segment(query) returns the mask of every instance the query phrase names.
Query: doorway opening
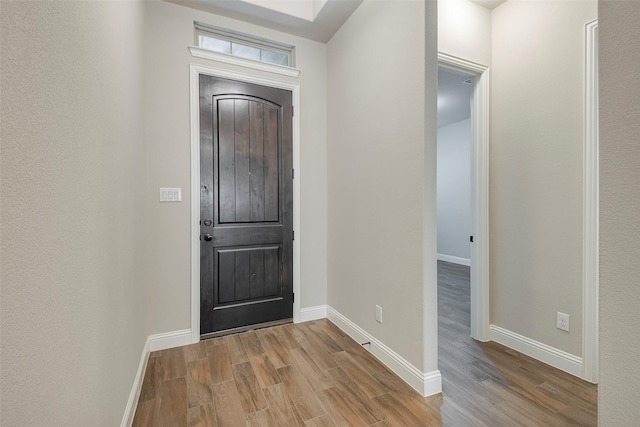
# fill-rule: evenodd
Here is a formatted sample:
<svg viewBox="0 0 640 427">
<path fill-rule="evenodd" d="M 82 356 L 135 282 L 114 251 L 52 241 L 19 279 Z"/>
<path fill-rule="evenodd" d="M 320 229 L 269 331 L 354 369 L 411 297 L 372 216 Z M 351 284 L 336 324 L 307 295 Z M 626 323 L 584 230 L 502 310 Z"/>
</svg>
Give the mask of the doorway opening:
<svg viewBox="0 0 640 427">
<path fill-rule="evenodd" d="M 471 87 L 474 77 L 462 72 L 438 67 L 437 128 L 437 268 L 439 327 L 439 349 L 444 359 L 439 365 L 445 365 L 451 358 L 450 354 L 457 343 L 468 342 L 470 335 L 470 275 L 472 238 L 471 225 Z M 441 366 L 441 370 L 445 375 L 449 366 Z"/>
<path fill-rule="evenodd" d="M 438 249 L 440 263 L 449 262 L 463 272 L 466 267 L 469 280 L 469 335 L 477 341 L 489 341 L 489 222 L 488 183 L 489 77 L 489 69 L 485 66 L 445 54 L 438 53 L 439 77 L 447 88 L 438 88 Z M 466 134 L 467 143 L 454 142 L 441 149 L 446 140 L 460 140 Z M 448 110 L 447 105 L 454 107 Z"/>
</svg>

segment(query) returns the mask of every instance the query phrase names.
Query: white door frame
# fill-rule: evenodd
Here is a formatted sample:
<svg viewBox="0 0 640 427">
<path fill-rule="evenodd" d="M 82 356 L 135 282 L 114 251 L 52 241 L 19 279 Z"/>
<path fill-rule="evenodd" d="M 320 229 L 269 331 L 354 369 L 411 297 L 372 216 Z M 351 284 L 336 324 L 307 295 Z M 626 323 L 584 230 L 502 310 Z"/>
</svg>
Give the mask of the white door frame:
<svg viewBox="0 0 640 427">
<path fill-rule="evenodd" d="M 471 173 L 472 181 L 471 190 L 472 234 L 475 240 L 471 245 L 471 278 L 470 282 L 471 302 L 470 306 L 471 316 L 471 337 L 480 341 L 490 341 L 489 326 L 489 67 L 439 52 L 438 57 L 438 66 L 474 76 L 471 100 Z"/>
<path fill-rule="evenodd" d="M 598 317 L 599 313 L 599 133 L 598 98 L 598 24 L 596 19 L 585 26 L 585 51 L 584 100 L 585 104 L 584 113 L 583 180 L 583 322 L 583 333 L 582 378 L 593 383 L 598 383 L 599 339 L 598 331 L 599 325 Z"/>
<path fill-rule="evenodd" d="M 295 239 L 293 243 L 293 290 L 295 297 L 293 312 L 293 318 L 296 323 L 300 321 L 300 303 L 301 299 L 300 282 L 300 240 L 302 236 L 300 228 L 300 112 L 300 84 L 274 80 L 214 67 L 195 64 L 190 64 L 190 108 L 191 130 L 191 341 L 195 343 L 200 341 L 200 194 L 200 141 L 199 108 L 199 75 L 207 75 L 292 91 L 292 99 L 295 112 L 293 119 L 293 164 L 295 171 L 295 178 L 293 182 L 293 228 L 295 232 Z"/>
</svg>

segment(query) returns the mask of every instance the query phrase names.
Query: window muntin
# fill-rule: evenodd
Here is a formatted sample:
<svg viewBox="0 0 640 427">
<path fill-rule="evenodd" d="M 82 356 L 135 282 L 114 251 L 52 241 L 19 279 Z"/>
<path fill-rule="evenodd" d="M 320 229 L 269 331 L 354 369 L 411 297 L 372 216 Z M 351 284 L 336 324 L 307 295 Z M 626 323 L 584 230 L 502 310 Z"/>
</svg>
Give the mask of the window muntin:
<svg viewBox="0 0 640 427">
<path fill-rule="evenodd" d="M 195 26 L 197 43 L 198 47 L 216 52 L 235 56 L 257 61 L 289 67 L 294 67 L 294 57 L 295 47 L 264 39 L 196 22 Z"/>
</svg>

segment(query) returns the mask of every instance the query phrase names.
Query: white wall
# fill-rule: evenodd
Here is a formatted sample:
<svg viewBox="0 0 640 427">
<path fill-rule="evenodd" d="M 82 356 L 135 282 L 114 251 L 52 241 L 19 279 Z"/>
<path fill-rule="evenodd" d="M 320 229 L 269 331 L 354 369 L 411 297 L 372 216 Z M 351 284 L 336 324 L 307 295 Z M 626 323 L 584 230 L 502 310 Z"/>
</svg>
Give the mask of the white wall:
<svg viewBox="0 0 640 427">
<path fill-rule="evenodd" d="M 296 230 L 296 237 L 301 238 L 301 308 L 326 304 L 327 258 L 326 110 L 326 45 L 223 17 L 166 2 L 145 2 L 146 64 L 146 108 L 148 167 L 146 203 L 150 233 L 147 245 L 149 272 L 148 296 L 152 307 L 151 328 L 153 334 L 190 328 L 190 139 L 189 110 L 189 63 L 196 63 L 255 74 L 273 79 L 276 75 L 257 72 L 191 57 L 187 47 L 194 44 L 194 20 L 295 45 L 297 65 L 301 70 L 300 79 L 282 78 L 301 85 L 301 104 L 298 110 L 301 122 L 301 170 L 297 175 L 301 181 L 301 230 Z M 183 187 L 183 202 L 176 204 L 161 204 L 156 200 L 159 186 Z"/>
<path fill-rule="evenodd" d="M 570 2 L 508 1 L 492 11 L 493 35 L 491 79 L 490 196 L 490 231 L 491 323 L 580 357 L 582 353 L 582 170 L 584 44 L 585 24 L 597 17 L 595 0 Z M 559 310 L 571 316 L 571 333 L 556 330 L 556 314 Z"/>
<path fill-rule="evenodd" d="M 425 6 L 423 2 L 401 1 L 364 1 L 328 44 L 328 89 L 329 265 L 328 303 L 334 308 L 420 369 L 436 370 L 436 337 L 432 334 L 430 342 L 424 343 L 423 331 L 423 253 L 432 250 L 427 267 L 429 301 L 435 300 L 435 173 L 435 87 L 430 95 L 434 108 L 425 105 L 425 51 L 435 59 L 434 45 L 425 47 Z M 384 324 L 376 323 L 374 316 L 376 303 L 384 308 Z M 424 319 L 427 329 L 437 324 L 434 309 Z M 427 79 L 435 84 L 437 72 L 434 61 Z M 425 128 L 426 114 L 433 114 L 433 128 Z M 434 244 L 423 249 L 423 233 L 427 234 Z M 431 359 L 423 360 L 423 342 Z M 425 200 L 425 191 L 434 198 Z M 424 217 L 429 217 L 429 224 L 423 224 Z"/>
<path fill-rule="evenodd" d="M 492 38 L 491 21 L 491 11 L 467 0 L 438 0 L 438 51 L 474 62 L 488 66 L 491 64 L 491 42 Z"/>
<path fill-rule="evenodd" d="M 640 321 L 638 305 L 640 301 L 640 240 L 640 200 L 638 196 L 638 184 L 640 176 L 640 85 L 637 60 L 640 56 L 640 25 L 640 2 L 599 1 L 600 174 L 600 379 L 598 393 L 599 426 L 624 426 L 637 425 L 640 417 Z"/>
<path fill-rule="evenodd" d="M 144 268 L 145 240 L 145 158 L 143 100 L 143 4 L 134 2 L 4 2 L 0 2 L 1 110 L 1 276 L 1 422 L 2 426 L 114 426 L 120 423 L 148 333 Z"/>
<path fill-rule="evenodd" d="M 438 232 L 437 243 L 438 254 L 468 260 L 470 259 L 470 248 L 469 237 L 471 233 L 471 228 L 470 151 L 471 144 L 470 129 L 470 118 L 449 125 L 438 128 L 437 155 L 437 228 Z"/>
</svg>

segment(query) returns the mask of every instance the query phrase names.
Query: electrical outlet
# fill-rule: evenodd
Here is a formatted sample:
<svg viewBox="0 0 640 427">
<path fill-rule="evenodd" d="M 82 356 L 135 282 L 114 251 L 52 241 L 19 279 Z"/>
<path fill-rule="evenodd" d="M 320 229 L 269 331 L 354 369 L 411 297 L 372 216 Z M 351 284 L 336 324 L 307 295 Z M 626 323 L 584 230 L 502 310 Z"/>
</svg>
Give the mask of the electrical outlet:
<svg viewBox="0 0 640 427">
<path fill-rule="evenodd" d="M 375 317 L 377 322 L 382 323 L 382 307 L 378 305 L 376 305 L 375 308 Z"/>
<path fill-rule="evenodd" d="M 567 314 L 559 312 L 557 312 L 557 328 L 561 330 L 563 330 L 569 332 L 570 326 L 570 316 Z"/>
</svg>

